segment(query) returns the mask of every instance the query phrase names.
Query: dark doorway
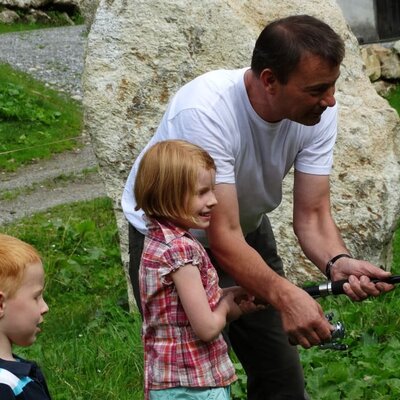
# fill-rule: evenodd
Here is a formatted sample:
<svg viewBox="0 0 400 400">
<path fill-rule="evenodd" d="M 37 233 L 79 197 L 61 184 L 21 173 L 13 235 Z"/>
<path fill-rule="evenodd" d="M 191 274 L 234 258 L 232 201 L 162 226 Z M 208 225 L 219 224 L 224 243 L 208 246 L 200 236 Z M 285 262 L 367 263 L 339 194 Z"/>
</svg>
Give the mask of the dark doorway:
<svg viewBox="0 0 400 400">
<path fill-rule="evenodd" d="M 377 27 L 378 35 L 380 40 L 394 40 L 400 38 L 400 0 L 375 0 L 375 6 L 377 22 Z"/>
</svg>

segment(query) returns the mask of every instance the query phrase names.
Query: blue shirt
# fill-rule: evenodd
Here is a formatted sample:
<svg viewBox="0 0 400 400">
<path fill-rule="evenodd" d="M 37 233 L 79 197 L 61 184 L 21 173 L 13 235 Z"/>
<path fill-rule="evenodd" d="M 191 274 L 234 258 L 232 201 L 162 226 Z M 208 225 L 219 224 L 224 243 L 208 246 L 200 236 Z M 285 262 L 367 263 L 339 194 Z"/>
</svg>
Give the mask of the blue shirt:
<svg viewBox="0 0 400 400">
<path fill-rule="evenodd" d="M 27 361 L 14 355 L 17 361 L 9 361 L 0 359 L 0 400 L 51 400 L 47 385 L 43 374 L 38 366 L 35 362 Z"/>
</svg>

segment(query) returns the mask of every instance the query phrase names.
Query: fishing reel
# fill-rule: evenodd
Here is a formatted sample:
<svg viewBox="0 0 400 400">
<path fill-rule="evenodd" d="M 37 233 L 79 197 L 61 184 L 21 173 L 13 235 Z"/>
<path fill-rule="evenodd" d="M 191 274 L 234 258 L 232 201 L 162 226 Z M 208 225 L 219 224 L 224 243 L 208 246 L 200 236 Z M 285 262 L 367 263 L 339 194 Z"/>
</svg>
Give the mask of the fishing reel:
<svg viewBox="0 0 400 400">
<path fill-rule="evenodd" d="M 332 312 L 325 314 L 326 319 L 334 326 L 334 330 L 331 332 L 331 336 L 330 340 L 323 343 L 319 345 L 319 348 L 324 349 L 343 350 L 347 350 L 348 346 L 345 344 L 340 342 L 345 336 L 345 328 L 342 322 L 338 321 L 333 323 L 334 313 Z"/>
</svg>

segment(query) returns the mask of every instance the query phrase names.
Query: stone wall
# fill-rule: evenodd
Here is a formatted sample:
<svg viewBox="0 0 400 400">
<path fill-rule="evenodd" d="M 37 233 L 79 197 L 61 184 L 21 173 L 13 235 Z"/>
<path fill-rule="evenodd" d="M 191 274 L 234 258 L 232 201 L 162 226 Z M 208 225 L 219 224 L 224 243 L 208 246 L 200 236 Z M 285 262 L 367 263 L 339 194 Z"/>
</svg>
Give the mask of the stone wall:
<svg viewBox="0 0 400 400">
<path fill-rule="evenodd" d="M 361 56 L 365 65 L 365 71 L 370 80 L 379 94 L 385 97 L 391 89 L 393 89 L 398 83 L 400 79 L 400 41 L 396 41 L 394 42 L 387 42 L 379 44 L 378 43 L 360 46 L 360 50 Z"/>
<path fill-rule="evenodd" d="M 386 267 L 390 265 L 390 244 L 395 224 L 399 217 L 400 183 L 399 119 L 396 112 L 377 94 L 366 75 L 357 40 L 349 30 L 336 1 L 302 0 L 296 1 L 250 0 L 245 2 L 238 0 L 211 0 L 147 2 L 136 0 L 100 0 L 88 39 L 84 78 L 84 101 L 86 130 L 90 133 L 108 194 L 113 199 L 119 228 L 124 261 L 127 262 L 127 225 L 120 208 L 121 193 L 132 163 L 156 128 L 170 98 L 181 85 L 209 69 L 248 67 L 255 40 L 264 25 L 273 19 L 293 14 L 310 14 L 328 22 L 345 40 L 347 54 L 342 67 L 337 87 L 337 99 L 340 104 L 339 132 L 332 176 L 332 211 L 351 253 Z M 321 275 L 303 257 L 293 233 L 291 199 L 292 173 L 285 180 L 284 202 L 271 216 L 279 247 L 289 278 L 296 283 L 308 279 L 322 279 Z"/>
</svg>

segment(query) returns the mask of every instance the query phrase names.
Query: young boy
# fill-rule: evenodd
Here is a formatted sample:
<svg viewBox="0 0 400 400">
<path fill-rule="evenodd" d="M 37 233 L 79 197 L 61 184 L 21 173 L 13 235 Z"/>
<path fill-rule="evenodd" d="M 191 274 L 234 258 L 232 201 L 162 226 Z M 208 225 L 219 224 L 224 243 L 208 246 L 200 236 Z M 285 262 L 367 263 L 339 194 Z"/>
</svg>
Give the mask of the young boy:
<svg viewBox="0 0 400 400">
<path fill-rule="evenodd" d="M 18 399 L 31 400 L 50 400 L 50 395 L 44 377 L 37 364 L 28 361 L 16 356 L 12 352 L 13 345 L 24 346 L 29 346 L 35 342 L 37 335 L 40 331 L 39 325 L 43 322 L 43 316 L 49 309 L 43 298 L 44 282 L 44 272 L 41 259 L 37 251 L 30 245 L 16 238 L 0 233 L 0 400 Z"/>
</svg>

